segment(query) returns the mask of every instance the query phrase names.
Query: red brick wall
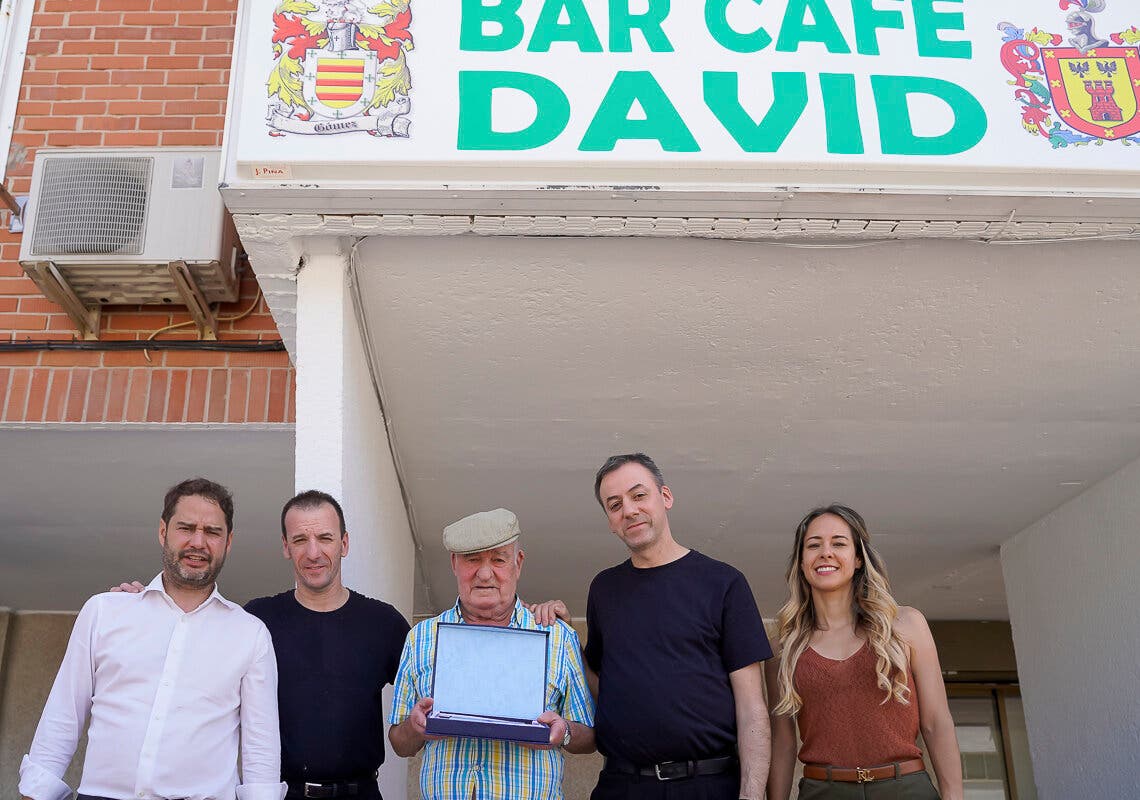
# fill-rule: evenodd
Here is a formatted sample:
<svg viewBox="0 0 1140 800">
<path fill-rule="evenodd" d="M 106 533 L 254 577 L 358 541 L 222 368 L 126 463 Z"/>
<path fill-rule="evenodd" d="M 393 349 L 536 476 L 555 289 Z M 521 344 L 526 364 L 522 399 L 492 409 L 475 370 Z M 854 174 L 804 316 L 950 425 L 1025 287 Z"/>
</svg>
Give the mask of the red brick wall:
<svg viewBox="0 0 1140 800">
<path fill-rule="evenodd" d="M 8 187 L 15 194 L 28 193 L 34 152 L 44 146 L 217 146 L 221 144 L 237 0 L 39 0 L 34 12 L 13 140 L 13 154 L 26 147 L 26 160 L 8 169 Z M 187 422 L 280 422 L 293 420 L 293 373 L 286 353 L 151 352 L 149 362 L 141 352 L 0 352 L 0 422 L 74 421 Z M 19 237 L 0 227 L 0 341 L 71 340 L 76 330 L 62 309 L 42 296 L 18 264 Z M 101 326 L 102 339 L 145 339 L 152 331 L 190 316 L 164 307 L 106 307 Z M 220 340 L 278 340 L 279 336 L 263 299 L 248 318 L 221 325 Z M 247 273 L 239 302 L 222 307 L 218 314 L 229 317 L 247 309 L 257 295 L 257 284 Z M 194 338 L 191 328 L 165 334 L 163 338 Z"/>
</svg>

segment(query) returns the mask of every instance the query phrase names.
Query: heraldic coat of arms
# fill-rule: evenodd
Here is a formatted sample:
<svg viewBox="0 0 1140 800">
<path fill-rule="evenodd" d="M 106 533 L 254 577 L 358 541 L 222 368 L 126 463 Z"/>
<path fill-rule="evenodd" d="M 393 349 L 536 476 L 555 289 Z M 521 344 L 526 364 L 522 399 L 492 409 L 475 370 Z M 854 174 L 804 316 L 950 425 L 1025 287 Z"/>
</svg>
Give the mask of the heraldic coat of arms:
<svg viewBox="0 0 1140 800">
<path fill-rule="evenodd" d="M 1014 95 L 1022 108 L 1022 127 L 1032 135 L 1045 138 L 1056 148 L 1118 141 L 1125 145 L 1140 144 L 1140 32 L 1135 25 L 1103 37 L 1096 32 L 1094 15 L 1105 11 L 1107 0 L 1059 0 L 1060 9 L 1067 12 L 1068 37 L 1034 28 L 1029 31 L 1007 22 L 999 25 L 1005 41 L 1001 51 L 1002 64 L 1013 77 Z"/>
<path fill-rule="evenodd" d="M 410 0 L 372 1 L 372 5 L 356 0 L 283 0 L 275 7 L 273 38 L 274 65 L 266 84 L 269 99 L 267 121 L 270 135 L 366 132 L 374 136 L 409 137 L 411 76 L 406 55 L 412 49 Z"/>
</svg>

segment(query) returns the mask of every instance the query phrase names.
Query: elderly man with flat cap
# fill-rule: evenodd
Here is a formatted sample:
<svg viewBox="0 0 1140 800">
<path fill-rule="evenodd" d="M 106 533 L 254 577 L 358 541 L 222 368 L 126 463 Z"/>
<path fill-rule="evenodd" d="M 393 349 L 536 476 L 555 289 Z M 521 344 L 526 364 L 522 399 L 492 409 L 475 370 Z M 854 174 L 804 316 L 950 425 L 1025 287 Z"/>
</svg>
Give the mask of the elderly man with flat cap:
<svg viewBox="0 0 1140 800">
<path fill-rule="evenodd" d="M 595 749 L 593 727 L 594 703 L 585 679 L 577 635 L 567 623 L 556 619 L 551 627 L 541 626 L 515 593 L 525 555 L 519 544 L 520 529 L 516 516 L 503 508 L 471 515 L 445 528 L 443 537 L 458 584 L 458 600 L 454 606 L 438 616 L 415 625 L 405 643 L 395 684 L 389 738 L 396 753 L 407 758 L 426 747 L 421 770 L 421 791 L 425 800 L 556 800 L 562 797 L 563 749 L 572 753 L 589 753 Z M 439 623 L 479 624 L 549 631 L 548 645 L 546 711 L 537 720 L 551 728 L 548 746 L 531 746 L 505 741 L 471 738 L 429 738 L 425 732 L 427 714 L 432 710 L 433 658 Z"/>
</svg>

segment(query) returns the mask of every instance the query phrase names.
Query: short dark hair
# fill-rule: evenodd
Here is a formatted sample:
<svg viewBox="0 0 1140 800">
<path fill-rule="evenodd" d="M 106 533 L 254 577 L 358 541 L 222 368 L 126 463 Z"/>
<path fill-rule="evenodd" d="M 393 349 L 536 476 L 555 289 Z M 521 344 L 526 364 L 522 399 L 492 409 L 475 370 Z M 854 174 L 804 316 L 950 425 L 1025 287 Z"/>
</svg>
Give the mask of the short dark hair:
<svg viewBox="0 0 1140 800">
<path fill-rule="evenodd" d="M 600 485 L 605 476 L 628 463 L 636 463 L 649 470 L 659 490 L 666 485 L 661 471 L 652 458 L 645 454 L 639 453 L 614 455 L 610 456 L 599 469 L 596 474 L 594 486 L 595 496 L 598 502 L 604 506 L 600 497 Z"/>
<path fill-rule="evenodd" d="M 199 496 L 207 499 L 217 504 L 224 513 L 227 533 L 233 531 L 234 507 L 232 493 L 225 487 L 213 481 L 200 477 L 195 477 L 181 482 L 170 488 L 165 495 L 161 518 L 164 523 L 169 524 L 178 502 L 185 497 L 192 496 Z"/>
<path fill-rule="evenodd" d="M 284 504 L 281 513 L 281 528 L 282 538 L 286 537 L 285 519 L 288 512 L 295 508 L 301 510 L 312 510 L 326 504 L 331 506 L 336 512 L 339 522 L 339 526 L 342 537 L 347 533 L 345 518 L 342 507 L 333 496 L 325 492 L 317 490 L 307 490 L 297 494 Z"/>
</svg>

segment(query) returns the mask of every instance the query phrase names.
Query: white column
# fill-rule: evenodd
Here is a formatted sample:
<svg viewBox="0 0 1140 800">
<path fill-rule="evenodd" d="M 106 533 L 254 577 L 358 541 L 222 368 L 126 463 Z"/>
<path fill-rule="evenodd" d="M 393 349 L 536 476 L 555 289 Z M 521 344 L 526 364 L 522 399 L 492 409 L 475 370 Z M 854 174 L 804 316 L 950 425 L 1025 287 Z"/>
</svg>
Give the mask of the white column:
<svg viewBox="0 0 1140 800">
<path fill-rule="evenodd" d="M 343 568 L 346 584 L 357 591 L 390 603 L 410 619 L 413 601 L 415 553 L 381 410 L 373 385 L 347 279 L 351 242 L 331 236 L 305 240 L 304 264 L 297 278 L 296 417 L 296 490 L 315 488 L 331 493 L 343 504 L 350 538 L 350 551 Z M 403 800 L 407 792 L 407 763 L 389 750 L 380 777 L 380 789 L 386 800 Z M 391 705 L 391 688 L 385 691 L 385 717 Z"/>
<path fill-rule="evenodd" d="M 1081 797 L 1134 797 L 1140 778 L 1140 605 L 1140 460 L 1106 478 L 1003 544 L 1001 557 L 1039 800 L 1070 800 Z"/>
</svg>

